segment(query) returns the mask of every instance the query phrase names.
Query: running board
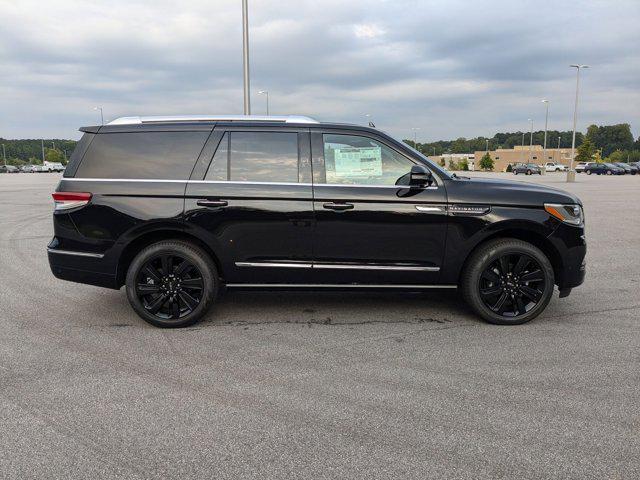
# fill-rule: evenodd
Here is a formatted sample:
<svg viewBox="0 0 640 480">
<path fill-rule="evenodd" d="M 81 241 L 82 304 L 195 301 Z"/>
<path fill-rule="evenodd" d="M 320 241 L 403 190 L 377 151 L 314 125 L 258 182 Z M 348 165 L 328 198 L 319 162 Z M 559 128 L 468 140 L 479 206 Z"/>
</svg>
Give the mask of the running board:
<svg viewBox="0 0 640 480">
<path fill-rule="evenodd" d="M 379 288 L 390 289 L 457 289 L 457 285 L 449 285 L 445 284 L 441 285 L 412 285 L 406 284 L 396 285 L 374 284 L 285 284 L 269 284 L 247 283 L 228 283 L 225 287 L 232 288 L 362 288 L 381 289 Z"/>
</svg>

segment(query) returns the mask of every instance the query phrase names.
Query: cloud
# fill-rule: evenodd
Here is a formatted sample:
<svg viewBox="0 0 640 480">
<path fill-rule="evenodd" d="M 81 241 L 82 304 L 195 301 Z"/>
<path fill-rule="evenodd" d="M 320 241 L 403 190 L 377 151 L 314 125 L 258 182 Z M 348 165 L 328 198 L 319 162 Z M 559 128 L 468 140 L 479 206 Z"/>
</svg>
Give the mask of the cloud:
<svg viewBox="0 0 640 480">
<path fill-rule="evenodd" d="M 399 137 L 408 137 L 415 126 L 423 140 L 492 134 L 496 131 L 525 129 L 529 117 L 542 126 L 544 111 L 540 98 L 550 99 L 550 128 L 570 129 L 576 76 L 569 63 L 588 63 L 593 67 L 583 73 L 579 128 L 592 124 L 630 122 L 637 137 L 639 129 L 640 85 L 640 31 L 640 4 L 635 0 L 610 2 L 590 1 L 547 2 L 370 0 L 366 2 L 250 0 L 250 24 L 252 101 L 254 113 L 264 113 L 264 97 L 256 95 L 259 89 L 269 90 L 272 114 L 299 113 L 330 120 L 366 123 L 365 113 L 370 114 L 378 126 Z M 0 62 L 3 74 L 0 101 L 0 137 L 78 137 L 77 127 L 97 122 L 94 105 L 103 105 L 106 118 L 135 114 L 242 113 L 241 10 L 237 0 L 197 0 L 178 2 L 165 0 L 92 2 L 67 0 L 53 2 L 0 0 Z"/>
</svg>

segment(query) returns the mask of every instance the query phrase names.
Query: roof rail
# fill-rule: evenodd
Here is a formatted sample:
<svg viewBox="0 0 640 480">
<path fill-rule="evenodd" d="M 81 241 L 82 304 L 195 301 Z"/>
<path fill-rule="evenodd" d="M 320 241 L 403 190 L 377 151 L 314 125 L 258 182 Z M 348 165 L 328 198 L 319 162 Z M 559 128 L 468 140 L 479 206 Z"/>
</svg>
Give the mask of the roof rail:
<svg viewBox="0 0 640 480">
<path fill-rule="evenodd" d="M 237 115 L 180 115 L 178 116 L 141 116 L 121 117 L 111 121 L 107 125 L 121 125 L 178 122 L 200 122 L 223 121 L 265 122 L 284 123 L 319 123 L 318 121 L 309 117 L 292 115 L 282 116 Z"/>
</svg>

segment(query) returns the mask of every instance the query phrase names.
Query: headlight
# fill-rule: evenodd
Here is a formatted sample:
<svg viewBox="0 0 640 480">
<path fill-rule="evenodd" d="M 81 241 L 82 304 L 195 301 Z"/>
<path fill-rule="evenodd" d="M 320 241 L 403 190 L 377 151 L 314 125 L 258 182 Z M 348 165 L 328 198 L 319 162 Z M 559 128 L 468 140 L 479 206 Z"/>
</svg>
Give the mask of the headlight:
<svg viewBox="0 0 640 480">
<path fill-rule="evenodd" d="M 581 206 L 573 204 L 545 204 L 544 207 L 548 213 L 561 221 L 568 224 L 576 226 L 581 226 L 584 222 L 584 214 Z"/>
</svg>

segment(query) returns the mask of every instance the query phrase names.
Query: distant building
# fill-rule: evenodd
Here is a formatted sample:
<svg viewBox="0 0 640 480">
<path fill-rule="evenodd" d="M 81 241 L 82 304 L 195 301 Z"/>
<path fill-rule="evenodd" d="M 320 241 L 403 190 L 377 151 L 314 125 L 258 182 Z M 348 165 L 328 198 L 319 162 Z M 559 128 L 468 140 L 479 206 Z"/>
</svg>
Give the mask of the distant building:
<svg viewBox="0 0 640 480">
<path fill-rule="evenodd" d="M 444 160 L 444 166 L 449 169 L 451 162 L 458 164 L 463 160 L 467 161 L 469 168 L 469 170 L 473 171 L 476 164 L 474 155 L 473 153 L 455 154 L 450 154 L 449 153 L 436 156 L 429 156 L 429 158 L 439 164 L 442 164 L 442 160 Z"/>
<path fill-rule="evenodd" d="M 571 159 L 571 148 L 546 148 L 546 158 L 544 158 L 544 151 L 542 145 L 532 145 L 531 150 L 529 146 L 516 146 L 512 149 L 502 149 L 490 150 L 489 153 L 494 162 L 494 171 L 505 171 L 509 164 L 515 165 L 517 163 L 533 163 L 541 165 L 547 162 L 553 162 L 569 166 Z M 479 165 L 481 159 L 487 152 L 483 150 L 474 152 L 475 165 Z"/>
</svg>

